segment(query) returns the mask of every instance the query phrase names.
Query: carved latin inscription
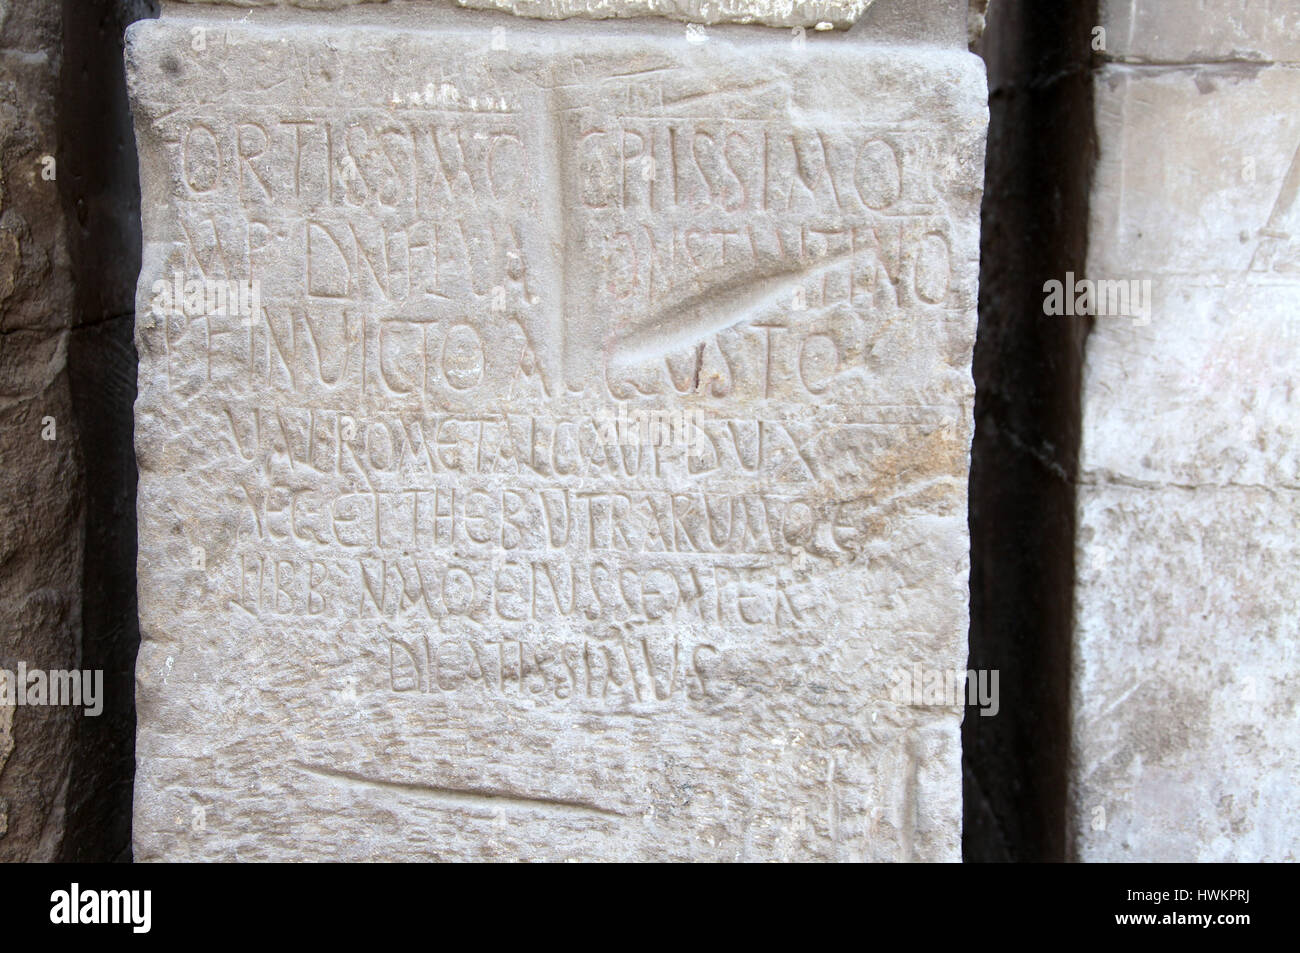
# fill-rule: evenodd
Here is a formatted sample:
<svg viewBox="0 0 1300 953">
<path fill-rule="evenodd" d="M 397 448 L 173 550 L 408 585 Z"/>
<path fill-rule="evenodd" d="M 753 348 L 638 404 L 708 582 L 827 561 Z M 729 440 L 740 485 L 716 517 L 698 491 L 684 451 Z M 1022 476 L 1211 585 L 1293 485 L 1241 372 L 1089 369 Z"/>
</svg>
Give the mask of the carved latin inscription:
<svg viewBox="0 0 1300 953">
<path fill-rule="evenodd" d="M 141 471 L 142 783 L 136 841 L 143 856 L 361 856 L 337 832 L 360 829 L 384 856 L 955 858 L 959 832 L 958 709 L 920 711 L 888 701 L 892 672 L 918 659 L 953 669 L 965 660 L 965 491 L 984 105 L 981 73 L 964 54 L 839 47 L 795 52 L 778 40 L 698 50 L 683 40 L 579 40 L 551 27 L 507 51 L 467 37 L 359 28 L 299 35 L 235 24 L 194 52 L 182 18 L 134 26 L 129 52 L 146 198 L 146 260 L 140 283 L 138 449 Z M 188 777 L 176 756 L 204 745 L 225 751 L 215 775 Z M 191 802 L 206 805 L 206 833 L 173 822 Z M 494 797 L 522 807 L 510 827 L 493 825 Z M 198 293 L 211 285 L 233 288 L 224 308 Z M 266 828 L 255 845 L 239 835 L 249 822 Z"/>
</svg>

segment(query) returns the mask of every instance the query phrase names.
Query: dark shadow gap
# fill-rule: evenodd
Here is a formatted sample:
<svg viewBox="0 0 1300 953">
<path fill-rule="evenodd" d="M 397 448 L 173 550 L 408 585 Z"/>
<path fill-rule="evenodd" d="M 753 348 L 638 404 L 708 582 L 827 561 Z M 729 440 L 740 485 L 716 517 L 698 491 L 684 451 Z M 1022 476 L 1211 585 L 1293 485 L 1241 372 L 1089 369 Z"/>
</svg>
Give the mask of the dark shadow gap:
<svg viewBox="0 0 1300 953">
<path fill-rule="evenodd" d="M 133 343 L 135 286 L 140 267 L 141 235 L 137 157 L 123 66 L 123 30 L 133 20 L 158 14 L 156 0 L 63 0 L 64 51 L 60 81 L 58 179 L 76 288 L 76 307 L 68 354 L 69 380 L 85 470 L 86 512 L 83 582 L 81 668 L 104 670 L 104 711 L 99 717 L 79 719 L 66 804 L 65 833 L 59 859 L 78 862 L 129 860 L 134 766 L 134 669 L 139 637 L 136 597 L 136 471 L 133 440 L 133 408 L 136 386 L 136 356 Z"/>
<path fill-rule="evenodd" d="M 1076 477 L 1079 447 L 1081 370 L 1088 325 L 1083 319 L 1045 316 L 1043 283 L 1086 271 L 1089 201 L 1096 148 L 1092 88 L 1092 30 L 1098 23 L 1097 0 L 993 0 L 982 46 L 990 81 L 990 128 L 982 220 L 979 324 L 974 360 L 976 401 L 969 495 L 972 569 L 969 668 L 999 670 L 1001 711 L 990 718 L 969 707 L 963 726 L 964 859 L 968 861 L 1061 861 L 1069 859 L 1067 816 Z"/>
</svg>

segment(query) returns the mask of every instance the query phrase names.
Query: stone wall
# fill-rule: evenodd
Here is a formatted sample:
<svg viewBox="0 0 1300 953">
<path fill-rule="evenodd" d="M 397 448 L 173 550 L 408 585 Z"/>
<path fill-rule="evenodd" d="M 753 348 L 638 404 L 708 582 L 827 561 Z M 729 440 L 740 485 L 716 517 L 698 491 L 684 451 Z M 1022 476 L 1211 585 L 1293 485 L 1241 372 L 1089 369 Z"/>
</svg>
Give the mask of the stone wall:
<svg viewBox="0 0 1300 953">
<path fill-rule="evenodd" d="M 137 859 L 384 858 L 1046 860 L 1294 860 L 1297 474 L 1296 427 L 1300 6 L 1251 0 L 1049 2 L 962 0 L 610 0 L 0 0 L 0 670 L 102 670 L 105 711 L 0 704 L 0 860 L 106 860 Z M 969 669 L 1001 675 L 997 716 L 966 706 L 932 678 Z M 988 63 L 989 149 L 984 165 L 984 83 L 968 42 Z M 233 285 L 233 309 L 217 314 L 206 298 Z"/>
<path fill-rule="evenodd" d="M 82 642 L 80 586 L 83 543 L 84 485 L 68 370 L 70 340 L 76 321 L 71 270 L 58 189 L 56 109 L 61 50 L 61 18 L 58 3 L 6 3 L 0 4 L 0 532 L 0 671 L 0 679 L 17 679 L 21 664 L 38 670 L 76 669 Z M 5 702 L 0 692 L 0 860 L 53 860 L 62 840 L 73 745 L 80 713 L 69 708 L 9 706 Z"/>
<path fill-rule="evenodd" d="M 1300 76 L 1295 69 L 1300 10 L 1295 4 L 1219 2 L 1184 5 L 1140 1 L 1103 5 L 1104 63 L 1094 80 L 1100 154 L 1092 193 L 1088 279 L 1118 283 L 1101 292 L 1083 378 L 1077 542 L 1071 798 L 1073 851 L 1079 860 L 1295 860 L 1297 848 L 1295 640 L 1300 627 L 1295 571 L 1300 534 L 1297 380 L 1300 297 Z"/>
</svg>

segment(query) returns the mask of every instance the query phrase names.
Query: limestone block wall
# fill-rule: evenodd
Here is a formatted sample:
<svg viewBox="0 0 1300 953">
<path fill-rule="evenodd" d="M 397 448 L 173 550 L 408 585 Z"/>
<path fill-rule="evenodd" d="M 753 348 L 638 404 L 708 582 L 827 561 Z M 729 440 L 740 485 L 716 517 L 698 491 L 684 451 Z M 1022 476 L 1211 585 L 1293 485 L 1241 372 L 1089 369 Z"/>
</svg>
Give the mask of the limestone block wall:
<svg viewBox="0 0 1300 953">
<path fill-rule="evenodd" d="M 1296 566 L 1300 536 L 1300 396 L 1296 392 L 1300 339 L 1300 73 L 1296 68 L 1300 10 L 1294 3 L 1166 3 L 1103 3 L 1104 61 L 1094 80 L 1099 158 L 1093 183 L 1087 277 L 1116 283 L 1104 293 L 1133 292 L 1130 302 L 1100 300 L 1084 368 L 1076 555 L 1071 791 L 1072 849 L 1079 860 L 1294 860 L 1300 839 L 1297 833 L 1296 639 L 1300 631 Z"/>
<path fill-rule="evenodd" d="M 1039 860 L 1294 860 L 1296 849 L 1297 364 L 1300 257 L 1300 5 L 1292 0 L 722 0 L 0 0 L 0 669 L 102 671 L 104 710 L 4 704 L 10 676 L 0 673 L 0 860 L 376 858 Z M 943 691 L 943 676 L 970 669 L 1001 676 L 995 718 Z"/>
</svg>

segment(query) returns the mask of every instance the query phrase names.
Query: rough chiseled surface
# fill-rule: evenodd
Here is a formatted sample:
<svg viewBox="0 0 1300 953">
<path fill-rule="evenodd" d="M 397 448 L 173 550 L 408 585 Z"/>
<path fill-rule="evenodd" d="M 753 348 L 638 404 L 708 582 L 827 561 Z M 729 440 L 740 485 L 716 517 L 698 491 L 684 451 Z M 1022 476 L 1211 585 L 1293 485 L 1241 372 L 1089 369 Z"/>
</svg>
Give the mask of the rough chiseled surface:
<svg viewBox="0 0 1300 953">
<path fill-rule="evenodd" d="M 633 36 L 539 24 L 497 49 L 493 36 L 388 22 L 223 25 L 199 52 L 189 42 L 196 20 L 173 15 L 131 27 L 127 54 L 141 155 L 146 235 L 137 327 L 141 649 L 139 665 L 135 858 L 959 859 L 961 707 L 911 707 L 889 697 L 899 668 L 965 669 L 968 556 L 966 509 L 978 220 L 986 110 L 982 66 L 964 51 L 828 43 L 800 50 L 778 35 L 693 46 L 676 31 Z M 262 308 L 254 316 L 151 315 L 156 283 L 176 276 L 258 282 Z M 624 437 L 619 422 L 647 412 L 698 424 L 699 442 Z"/>
<path fill-rule="evenodd" d="M 1290 819 L 1298 811 L 1295 652 L 1298 633 L 1297 530 L 1300 523 L 1300 198 L 1300 125 L 1293 107 L 1300 98 L 1300 78 L 1293 67 L 1233 63 L 1176 67 L 1110 65 L 1096 81 L 1100 157 L 1093 198 L 1088 274 L 1097 279 L 1150 280 L 1151 318 L 1100 317 L 1089 341 L 1084 386 L 1077 560 L 1073 804 L 1075 849 L 1081 860 L 1295 860 L 1300 844 Z"/>
<path fill-rule="evenodd" d="M 42 159 L 55 153 L 61 10 L 58 2 L 0 2 L 0 671 L 16 673 L 20 662 L 30 669 L 73 668 L 79 655 L 82 485 L 66 370 L 72 288 L 56 180 L 41 174 L 48 168 Z M 77 710 L 66 708 L 0 706 L 0 861 L 54 860 L 63 834 L 63 813 Z"/>
</svg>

